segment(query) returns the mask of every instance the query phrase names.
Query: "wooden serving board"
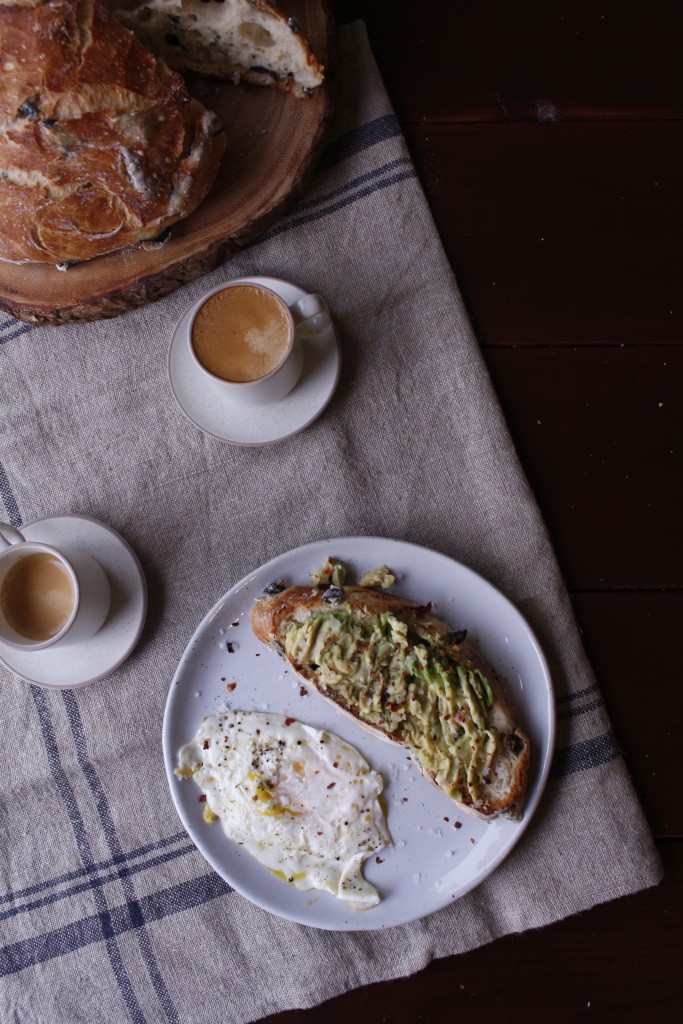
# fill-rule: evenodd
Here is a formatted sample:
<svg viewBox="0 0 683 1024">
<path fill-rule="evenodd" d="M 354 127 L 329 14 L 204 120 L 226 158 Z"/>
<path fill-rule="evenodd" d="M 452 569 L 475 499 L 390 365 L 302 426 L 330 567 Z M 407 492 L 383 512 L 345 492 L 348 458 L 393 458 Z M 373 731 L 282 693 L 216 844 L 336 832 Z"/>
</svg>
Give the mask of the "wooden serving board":
<svg viewBox="0 0 683 1024">
<path fill-rule="evenodd" d="M 110 318 L 154 300 L 217 267 L 279 219 L 305 187 L 322 147 L 324 133 L 333 106 L 333 21 L 327 3 L 287 0 L 287 13 L 297 18 L 317 58 L 327 68 L 326 81 L 309 97 L 300 100 L 274 89 L 226 82 L 194 76 L 186 78 L 190 92 L 217 115 L 224 126 L 228 143 L 219 174 L 209 195 L 191 216 L 172 227 L 170 238 L 158 248 L 122 250 L 73 267 L 65 272 L 43 264 L 12 264 L 0 261 L 0 308 L 27 322 L 51 324 Z"/>
</svg>

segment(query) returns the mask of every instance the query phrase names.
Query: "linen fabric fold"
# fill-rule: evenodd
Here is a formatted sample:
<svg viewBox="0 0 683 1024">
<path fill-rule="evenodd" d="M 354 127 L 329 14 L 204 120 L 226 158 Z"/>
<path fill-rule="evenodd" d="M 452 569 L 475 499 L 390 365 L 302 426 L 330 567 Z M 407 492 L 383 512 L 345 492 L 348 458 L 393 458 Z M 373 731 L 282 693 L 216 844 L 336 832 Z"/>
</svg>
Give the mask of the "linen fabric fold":
<svg viewBox="0 0 683 1024">
<path fill-rule="evenodd" d="M 141 558 L 149 586 L 149 611 L 141 642 L 113 676 L 81 689 L 52 692 L 29 685 L 2 668 L 4 740 L 0 754 L 0 1019 L 10 1022 L 240 1024 L 286 1008 L 311 1006 L 351 988 L 412 973 L 436 958 L 462 952 L 511 932 L 537 927 L 658 882 L 661 867 L 585 655 L 547 533 L 518 461 L 465 310 L 360 23 L 339 30 L 339 101 L 327 147 L 309 193 L 276 227 L 219 269 L 145 308 L 95 324 L 37 328 L 0 315 L 0 517 L 17 526 L 51 514 L 78 513 L 100 519 L 121 533 Z M 454 557 L 492 581 L 531 623 L 550 662 L 557 697 L 558 741 L 550 782 L 535 818 L 508 859 L 472 893 L 421 921 L 385 931 L 330 933 L 294 924 L 261 910 L 239 896 L 206 864 L 180 825 L 168 790 L 161 752 L 161 722 L 170 681 L 189 639 L 205 613 L 235 582 L 270 558 L 311 540 L 350 535 L 380 535 L 416 542 Z M 175 324 L 198 296 L 220 282 L 255 273 L 283 278 L 326 297 L 340 335 L 344 362 L 339 389 L 322 416 L 302 433 L 272 446 L 245 449 L 224 444 L 194 428 L 175 404 L 166 377 L 166 353 Z"/>
</svg>

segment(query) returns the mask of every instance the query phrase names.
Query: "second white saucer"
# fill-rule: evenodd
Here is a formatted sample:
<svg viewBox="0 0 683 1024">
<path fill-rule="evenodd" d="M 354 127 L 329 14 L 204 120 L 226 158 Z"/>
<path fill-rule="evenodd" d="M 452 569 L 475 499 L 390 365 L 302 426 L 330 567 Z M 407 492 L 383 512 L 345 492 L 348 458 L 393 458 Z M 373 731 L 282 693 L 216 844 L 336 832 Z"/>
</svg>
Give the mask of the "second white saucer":
<svg viewBox="0 0 683 1024">
<path fill-rule="evenodd" d="M 304 365 L 301 377 L 294 389 L 280 401 L 261 407 L 245 408 L 228 402 L 209 388 L 193 361 L 187 345 L 181 337 L 190 315 L 189 311 L 177 326 L 169 349 L 168 360 L 168 373 L 173 394 L 182 411 L 192 423 L 205 433 L 221 441 L 242 446 L 260 446 L 283 440 L 303 430 L 318 417 L 330 401 L 338 383 L 341 363 L 339 342 L 333 323 L 319 334 L 304 341 Z M 274 291 L 290 305 L 307 293 L 292 283 L 269 277 L 249 277 L 240 279 L 239 283 L 260 284 Z"/>
<path fill-rule="evenodd" d="M 137 557 L 126 541 L 112 528 L 96 520 L 81 515 L 64 515 L 37 520 L 20 528 L 25 538 L 51 544 L 68 555 L 70 548 L 80 548 L 95 558 L 106 572 L 111 588 L 111 605 L 107 618 L 98 632 L 88 642 L 35 651 L 22 651 L 0 641 L 0 662 L 24 680 L 46 688 L 76 688 L 101 679 L 115 670 L 132 652 L 141 634 L 147 612 L 147 590 L 144 575 Z"/>
</svg>

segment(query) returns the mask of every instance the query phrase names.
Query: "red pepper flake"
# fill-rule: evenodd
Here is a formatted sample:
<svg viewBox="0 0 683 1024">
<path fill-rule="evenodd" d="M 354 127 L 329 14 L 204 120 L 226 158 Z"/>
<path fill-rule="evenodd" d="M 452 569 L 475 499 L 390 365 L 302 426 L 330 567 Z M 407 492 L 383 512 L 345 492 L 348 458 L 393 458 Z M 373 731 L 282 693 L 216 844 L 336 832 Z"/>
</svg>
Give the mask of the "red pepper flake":
<svg viewBox="0 0 683 1024">
<path fill-rule="evenodd" d="M 401 802 L 408 802 L 408 797 L 403 797 L 401 800 Z"/>
<path fill-rule="evenodd" d="M 448 823 L 449 822 L 449 818 L 445 816 L 443 820 Z"/>
<path fill-rule="evenodd" d="M 383 863 L 384 861 L 384 859 L 383 859 L 378 856 L 375 859 L 376 863 L 379 864 Z"/>
<path fill-rule="evenodd" d="M 325 574 L 331 574 L 332 572 L 332 568 L 329 567 L 324 569 Z"/>
<path fill-rule="evenodd" d="M 207 800 L 206 794 L 201 794 L 198 798 L 199 802 L 206 802 L 206 798 Z"/>
<path fill-rule="evenodd" d="M 287 717 L 284 721 L 284 725 L 286 726 L 290 725 L 296 721 L 296 719 L 295 718 Z"/>
<path fill-rule="evenodd" d="M 338 762 L 335 762 L 334 761 L 333 766 L 335 769 L 338 768 Z"/>
<path fill-rule="evenodd" d="M 203 745 L 203 749 L 208 749 L 210 746 L 210 741 L 207 739 L 205 739 Z"/>
<path fill-rule="evenodd" d="M 336 783 L 334 781 L 327 786 L 328 791 L 329 790 L 335 787 Z"/>
<path fill-rule="evenodd" d="M 229 692 L 233 692 L 238 684 L 235 682 L 230 682 L 232 683 L 228 683 L 226 688 Z"/>
<path fill-rule="evenodd" d="M 303 686 L 301 686 L 299 690 L 299 695 L 302 697 L 309 695 L 307 689 Z"/>
<path fill-rule="evenodd" d="M 454 826 L 457 830 L 458 829 L 462 828 L 462 823 L 459 821 L 455 821 Z"/>
<path fill-rule="evenodd" d="M 316 834 L 319 836 L 322 836 L 323 834 L 323 832 L 322 831 L 318 831 Z"/>
<path fill-rule="evenodd" d="M 475 844 L 475 840 L 472 836 L 470 839 L 470 843 L 473 845 Z"/>
</svg>

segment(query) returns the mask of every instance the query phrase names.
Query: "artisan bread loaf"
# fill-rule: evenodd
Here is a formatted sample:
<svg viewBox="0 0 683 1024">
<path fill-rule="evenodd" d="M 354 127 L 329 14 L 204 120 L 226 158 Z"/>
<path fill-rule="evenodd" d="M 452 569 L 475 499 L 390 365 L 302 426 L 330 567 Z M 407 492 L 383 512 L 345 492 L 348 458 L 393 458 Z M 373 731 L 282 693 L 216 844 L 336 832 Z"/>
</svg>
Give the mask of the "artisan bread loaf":
<svg viewBox="0 0 683 1024">
<path fill-rule="evenodd" d="M 482 818 L 492 818 L 502 813 L 515 818 L 521 813 L 529 763 L 529 741 L 515 722 L 494 675 L 476 651 L 446 623 L 433 617 L 428 606 L 420 606 L 398 596 L 365 587 L 315 587 L 293 586 L 257 600 L 250 613 L 254 635 L 286 658 L 297 674 L 338 707 L 377 734 L 407 747 L 422 772 L 462 808 Z"/>
<path fill-rule="evenodd" d="M 169 226 L 190 214 L 207 194 L 215 178 L 226 143 L 215 116 L 191 98 L 180 75 L 163 65 L 109 12 L 89 0 L 0 0 L 0 259 L 19 263 L 28 261 L 65 266 L 150 239 L 159 239 Z"/>
<path fill-rule="evenodd" d="M 211 76 L 262 85 L 270 85 L 303 97 L 320 85 L 323 79 L 323 68 L 316 60 L 296 20 L 285 15 L 276 4 L 261 0 L 102 0 L 151 49 L 162 57 L 169 66 L 181 71 L 194 71 Z"/>
</svg>

